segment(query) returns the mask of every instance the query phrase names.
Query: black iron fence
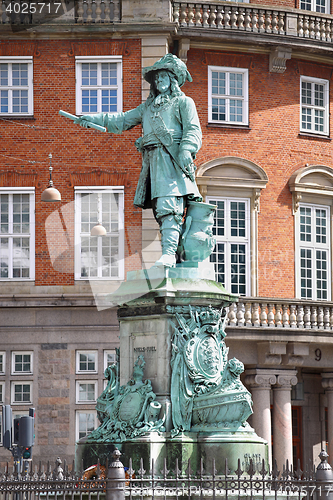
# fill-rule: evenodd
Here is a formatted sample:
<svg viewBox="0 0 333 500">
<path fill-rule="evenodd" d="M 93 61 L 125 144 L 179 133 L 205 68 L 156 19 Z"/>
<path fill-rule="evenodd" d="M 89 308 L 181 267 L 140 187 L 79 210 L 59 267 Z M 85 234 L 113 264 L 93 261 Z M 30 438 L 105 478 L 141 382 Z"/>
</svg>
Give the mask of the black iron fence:
<svg viewBox="0 0 333 500">
<path fill-rule="evenodd" d="M 333 500 L 333 472 L 327 461 L 327 455 L 324 451 L 320 454 L 321 462 L 316 469 L 309 467 L 302 471 L 299 466 L 295 471 L 287 465 L 279 472 L 275 466 L 271 471 L 263 461 L 259 469 L 251 460 L 246 470 L 242 470 L 239 463 L 238 469 L 234 471 L 229 470 L 227 460 L 223 471 L 216 471 L 214 461 L 210 471 L 204 469 L 204 464 L 201 460 L 200 471 L 192 471 L 189 463 L 187 470 L 182 472 L 176 459 L 171 471 L 165 462 L 162 470 L 156 470 L 153 461 L 149 472 L 144 469 L 142 460 L 138 469 L 134 470 L 129 461 L 129 468 L 124 468 L 120 460 L 120 452 L 115 449 L 112 462 L 103 466 L 95 465 L 82 472 L 73 472 L 57 458 L 56 468 L 30 466 L 26 472 L 22 474 L 9 471 L 8 466 L 0 478 L 0 500 L 72 500 L 76 499 L 103 500 L 124 500 L 127 496 L 134 499 L 147 497 L 156 498 L 193 498 L 202 500 L 207 497 L 229 500 L 240 499 L 254 500 L 258 499 L 267 500 L 287 499 L 293 500 L 304 499 Z"/>
</svg>

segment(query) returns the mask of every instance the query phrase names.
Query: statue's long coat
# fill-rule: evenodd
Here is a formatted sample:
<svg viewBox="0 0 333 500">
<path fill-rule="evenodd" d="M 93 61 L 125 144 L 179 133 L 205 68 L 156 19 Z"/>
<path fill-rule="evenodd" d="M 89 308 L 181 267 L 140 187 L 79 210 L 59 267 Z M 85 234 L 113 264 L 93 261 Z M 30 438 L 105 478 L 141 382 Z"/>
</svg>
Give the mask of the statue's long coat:
<svg viewBox="0 0 333 500">
<path fill-rule="evenodd" d="M 178 151 L 185 150 L 191 152 L 193 159 L 201 146 L 202 134 L 196 108 L 193 100 L 183 94 L 174 97 L 159 105 L 152 103 L 144 103 L 132 110 L 122 113 L 104 115 L 103 122 L 109 132 L 120 133 L 142 123 L 143 131 L 143 137 L 137 141 L 137 147 L 142 153 L 142 168 L 139 179 L 134 200 L 135 205 L 144 208 L 150 208 L 152 199 L 166 196 L 183 196 L 192 195 L 196 197 L 201 197 L 196 184 L 181 169 L 157 137 L 155 132 L 161 129 L 160 124 L 164 122 L 167 137 L 175 154 L 174 158 L 178 158 Z"/>
</svg>

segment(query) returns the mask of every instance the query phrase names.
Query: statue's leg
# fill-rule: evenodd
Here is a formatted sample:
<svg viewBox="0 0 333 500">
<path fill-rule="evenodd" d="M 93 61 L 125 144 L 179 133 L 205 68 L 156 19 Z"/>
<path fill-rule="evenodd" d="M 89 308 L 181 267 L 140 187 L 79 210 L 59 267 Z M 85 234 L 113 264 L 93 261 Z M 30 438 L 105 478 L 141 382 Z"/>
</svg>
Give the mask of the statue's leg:
<svg viewBox="0 0 333 500">
<path fill-rule="evenodd" d="M 184 201 L 183 197 L 161 197 L 154 200 L 153 207 L 155 217 L 160 227 L 162 251 L 162 257 L 154 265 L 162 265 L 168 267 L 174 267 L 176 263 L 176 253 L 178 246 L 181 229 L 184 206 Z"/>
</svg>

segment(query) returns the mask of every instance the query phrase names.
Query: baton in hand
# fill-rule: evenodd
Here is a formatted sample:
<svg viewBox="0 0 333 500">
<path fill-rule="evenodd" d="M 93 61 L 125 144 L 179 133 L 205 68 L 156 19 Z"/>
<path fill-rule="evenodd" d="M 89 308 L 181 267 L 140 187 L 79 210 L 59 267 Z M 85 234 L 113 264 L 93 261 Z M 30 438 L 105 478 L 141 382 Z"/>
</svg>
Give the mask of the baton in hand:
<svg viewBox="0 0 333 500">
<path fill-rule="evenodd" d="M 86 121 L 87 125 L 91 128 L 93 128 L 102 132 L 106 132 L 106 128 L 92 122 Z M 70 119 L 74 121 L 75 120 L 79 120 L 79 117 L 76 116 L 62 110 L 60 110 L 59 113 L 60 115 Z"/>
</svg>

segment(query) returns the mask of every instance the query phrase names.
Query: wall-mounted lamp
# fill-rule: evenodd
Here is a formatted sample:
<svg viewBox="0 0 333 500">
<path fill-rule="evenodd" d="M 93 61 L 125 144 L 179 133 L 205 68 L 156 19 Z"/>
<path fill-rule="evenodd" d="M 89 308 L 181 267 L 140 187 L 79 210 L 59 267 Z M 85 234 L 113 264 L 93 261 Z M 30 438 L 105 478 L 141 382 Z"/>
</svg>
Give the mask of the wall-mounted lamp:
<svg viewBox="0 0 333 500">
<path fill-rule="evenodd" d="M 101 197 L 99 193 L 97 196 L 97 223 L 91 230 L 90 236 L 105 236 L 106 234 L 106 230 L 102 224 L 101 221 L 102 217 L 101 216 Z"/>
<path fill-rule="evenodd" d="M 49 174 L 50 172 L 49 186 L 43 192 L 41 196 L 41 200 L 46 202 L 50 202 L 61 201 L 61 195 L 59 191 L 55 188 L 53 186 L 52 175 L 52 171 L 53 169 L 51 163 L 52 155 L 50 152 L 49 157 L 50 161 Z"/>
</svg>

